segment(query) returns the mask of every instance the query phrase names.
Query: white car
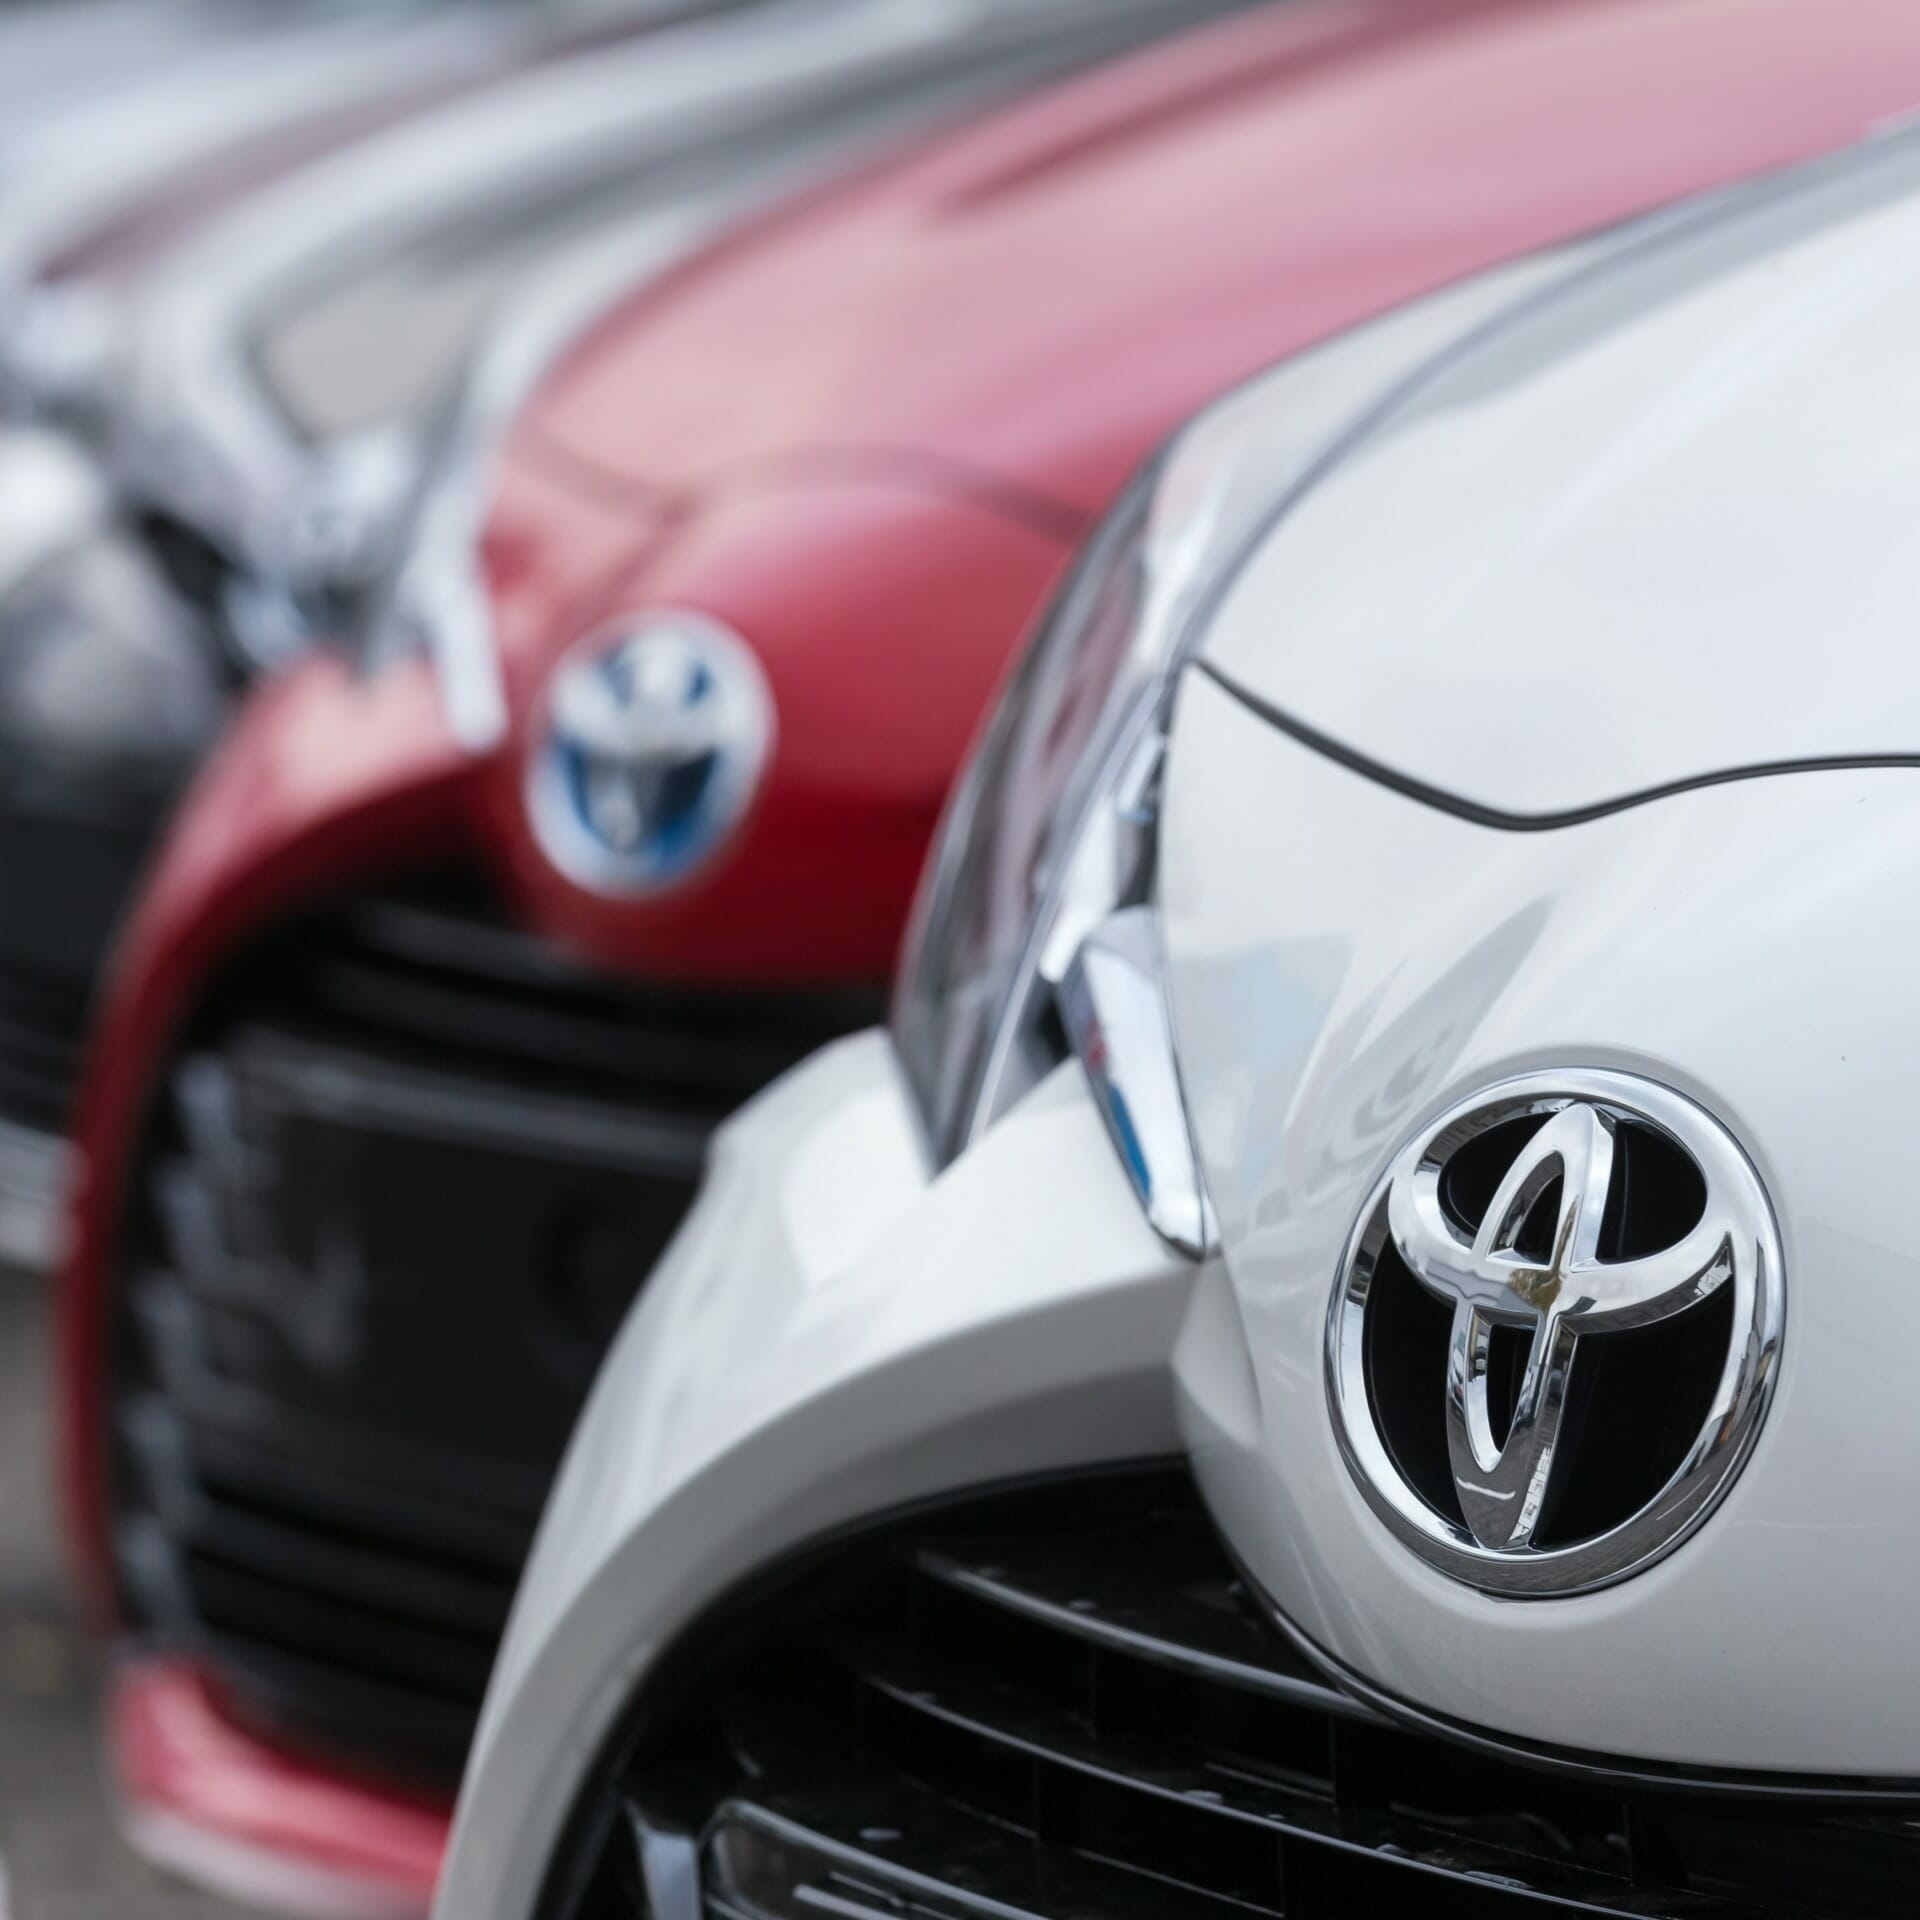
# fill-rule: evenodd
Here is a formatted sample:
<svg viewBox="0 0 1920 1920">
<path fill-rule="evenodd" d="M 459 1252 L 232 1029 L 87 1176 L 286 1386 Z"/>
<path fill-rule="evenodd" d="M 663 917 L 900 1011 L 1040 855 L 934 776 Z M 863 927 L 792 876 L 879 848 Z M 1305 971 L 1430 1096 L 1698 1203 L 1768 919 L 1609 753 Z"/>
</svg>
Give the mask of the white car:
<svg viewBox="0 0 1920 1920">
<path fill-rule="evenodd" d="M 1859 147 L 1469 279 L 1295 360 L 1196 420 L 1113 513 L 1032 646 L 949 814 L 888 1034 L 844 1042 L 765 1094 L 722 1135 L 701 1204 L 629 1321 L 577 1436 L 497 1668 L 439 1899 L 441 1920 L 826 1916 L 1912 1913 L 1920 1903 L 1920 1524 L 1911 1091 L 1920 1078 L 1913 960 L 1920 938 L 1920 138 L 1894 128 Z"/>
</svg>

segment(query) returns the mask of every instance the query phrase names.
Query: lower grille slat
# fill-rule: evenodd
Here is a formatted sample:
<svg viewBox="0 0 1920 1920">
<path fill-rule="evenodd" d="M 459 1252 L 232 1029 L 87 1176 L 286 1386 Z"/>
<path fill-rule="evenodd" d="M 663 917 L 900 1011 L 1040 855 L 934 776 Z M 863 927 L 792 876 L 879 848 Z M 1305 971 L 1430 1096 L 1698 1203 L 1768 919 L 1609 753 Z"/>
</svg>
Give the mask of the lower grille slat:
<svg viewBox="0 0 1920 1920">
<path fill-rule="evenodd" d="M 46 1136 L 65 1135 L 82 1058 L 90 994 L 83 983 L 34 974 L 10 963 L 0 965 L 0 1122 Z"/>
<path fill-rule="evenodd" d="M 425 1625 L 366 1606 L 345 1604 L 320 1595 L 311 1585 L 292 1586 L 197 1552 L 188 1556 L 189 1575 L 197 1609 L 213 1632 L 227 1630 L 347 1674 L 387 1685 L 412 1687 L 457 1701 L 476 1701 L 484 1688 L 494 1652 L 490 1635 L 458 1635 L 450 1627 Z"/>
<path fill-rule="evenodd" d="M 1544 1920 L 1547 1915 L 1665 1916 L 1667 1920 L 1766 1920 L 1809 1911 L 1879 1920 L 1911 1912 L 1920 1883 L 1920 1807 L 1846 1812 L 1780 1788 L 1742 1790 L 1725 1783 L 1620 1786 L 1612 1774 L 1512 1763 L 1389 1720 L 1308 1671 L 1242 1586 L 1184 1475 L 1172 1471 L 989 1499 L 832 1555 L 810 1577 L 782 1582 L 756 1632 L 740 1610 L 651 1681 L 607 1780 L 575 1821 L 579 1851 L 562 1855 L 542 1920 L 668 1920 L 638 1888 L 634 1864 L 661 1835 L 682 1834 L 697 1851 L 706 1914 L 748 1920 L 1008 1916 L 1048 1920 L 1227 1914 L 1318 1920 L 1403 1913 L 1424 1920 Z"/>
</svg>

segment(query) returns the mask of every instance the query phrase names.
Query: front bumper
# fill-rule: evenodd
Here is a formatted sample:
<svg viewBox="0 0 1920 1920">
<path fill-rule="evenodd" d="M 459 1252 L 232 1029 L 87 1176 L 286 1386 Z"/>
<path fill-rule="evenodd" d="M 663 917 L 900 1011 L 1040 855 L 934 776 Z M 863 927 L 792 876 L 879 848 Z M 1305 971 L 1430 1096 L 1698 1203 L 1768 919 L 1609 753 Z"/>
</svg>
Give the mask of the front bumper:
<svg viewBox="0 0 1920 1920">
<path fill-rule="evenodd" d="M 415 1920 L 428 1906 L 445 1843 L 448 1817 L 444 1806 L 313 1766 L 246 1733 L 228 1718 L 203 1674 L 178 1659 L 150 1658 L 124 1662 L 111 1683 L 105 1727 L 109 1781 L 128 1843 L 148 1858 L 253 1907 L 347 1920 Z"/>
<path fill-rule="evenodd" d="M 702 1197 L 620 1336 L 579 1427 L 517 1600 L 469 1769 L 436 1912 L 469 1920 L 531 1915 L 559 1835 L 630 1694 L 672 1639 L 750 1572 L 833 1530 L 949 1491 L 995 1481 L 1176 1451 L 1170 1360 L 1197 1270 L 1168 1251 L 1142 1218 L 1076 1065 L 1063 1068 L 962 1162 L 934 1178 L 889 1041 L 872 1033 L 832 1048 L 764 1094 L 719 1134 Z"/>
</svg>

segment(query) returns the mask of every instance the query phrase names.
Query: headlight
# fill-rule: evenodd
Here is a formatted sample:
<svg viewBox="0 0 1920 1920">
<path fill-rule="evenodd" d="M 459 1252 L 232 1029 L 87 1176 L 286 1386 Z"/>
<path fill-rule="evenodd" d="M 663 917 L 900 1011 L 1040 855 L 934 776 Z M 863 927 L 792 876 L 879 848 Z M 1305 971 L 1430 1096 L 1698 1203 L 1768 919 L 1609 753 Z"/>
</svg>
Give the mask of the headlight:
<svg viewBox="0 0 1920 1920">
<path fill-rule="evenodd" d="M 1201 417 L 1140 475 L 1097 533 L 1030 645 L 962 777 L 941 829 L 913 920 L 895 1004 L 895 1035 L 939 1161 L 947 1163 L 1072 1049 L 1082 1056 L 1126 1167 L 1154 1224 L 1173 1242 L 1196 1253 L 1210 1244 L 1211 1224 L 1180 1109 L 1152 915 L 1159 779 L 1173 686 L 1200 626 L 1201 603 L 1272 500 L 1271 465 L 1258 450 L 1256 412 L 1241 398 Z"/>
<path fill-rule="evenodd" d="M 1094 538 L 1018 666 L 948 808 L 914 917 L 895 1007 L 896 1036 L 940 1162 L 949 1161 L 1062 1054 L 1060 1030 L 1051 1017 L 1050 989 L 1072 957 L 1073 937 L 1149 884 L 1152 841 L 1148 798 L 1173 638 L 1147 622 L 1151 529 L 1160 476 L 1157 466 L 1142 476 Z"/>
<path fill-rule="evenodd" d="M 1203 1250 L 1213 1231 L 1180 1106 L 1152 912 L 1160 768 L 1174 683 L 1204 629 L 1204 614 L 1265 526 L 1312 473 L 1406 349 L 1405 332 L 1392 323 L 1286 365 L 1198 416 L 1143 473 L 1099 530 L 1029 646 L 958 785 L 937 839 L 910 930 L 894 1007 L 895 1038 L 940 1164 L 948 1163 L 1070 1050 L 1080 1053 L 1128 1171 L 1154 1224 L 1177 1245 Z"/>
<path fill-rule="evenodd" d="M 940 1161 L 948 1161 L 1070 1050 L 1080 1054 L 1121 1159 L 1151 1223 L 1178 1248 L 1199 1256 L 1212 1244 L 1212 1226 L 1178 1089 L 1152 909 L 1159 777 L 1172 687 L 1194 626 L 1192 588 L 1220 500 L 1190 492 L 1197 471 L 1176 457 L 1148 468 L 1099 531 L 1024 657 L 965 775 L 945 822 L 916 914 L 895 1011 L 896 1036 Z"/>
</svg>

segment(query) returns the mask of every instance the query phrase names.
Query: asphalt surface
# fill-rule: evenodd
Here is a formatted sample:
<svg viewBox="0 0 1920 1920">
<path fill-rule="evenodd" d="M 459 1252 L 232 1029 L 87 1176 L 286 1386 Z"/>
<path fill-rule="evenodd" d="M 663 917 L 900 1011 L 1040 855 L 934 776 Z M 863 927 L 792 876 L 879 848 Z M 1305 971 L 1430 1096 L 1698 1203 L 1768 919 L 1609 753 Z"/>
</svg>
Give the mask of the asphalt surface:
<svg viewBox="0 0 1920 1920">
<path fill-rule="evenodd" d="M 52 1512 L 47 1409 L 48 1337 L 41 1285 L 0 1268 L 0 1862 L 0 1920 L 258 1920 L 245 1910 L 195 1894 L 142 1864 L 120 1843 L 101 1790 L 94 1713 L 98 1664 L 70 1609 Z"/>
</svg>

